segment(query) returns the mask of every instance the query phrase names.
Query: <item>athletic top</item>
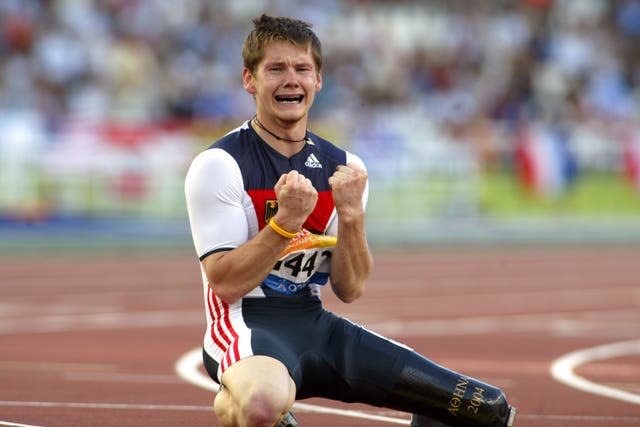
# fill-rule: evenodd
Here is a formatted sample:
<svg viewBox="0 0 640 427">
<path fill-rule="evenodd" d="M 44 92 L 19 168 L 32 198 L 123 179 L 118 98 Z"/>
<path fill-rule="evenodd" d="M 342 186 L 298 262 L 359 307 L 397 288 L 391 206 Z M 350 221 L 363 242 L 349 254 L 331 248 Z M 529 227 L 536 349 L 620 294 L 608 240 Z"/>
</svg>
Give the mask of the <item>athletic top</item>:
<svg viewBox="0 0 640 427">
<path fill-rule="evenodd" d="M 295 169 L 311 181 L 318 193 L 318 203 L 297 237 L 292 240 L 263 282 L 243 298 L 252 298 L 300 296 L 320 298 L 320 287 L 328 282 L 331 258 L 337 239 L 337 225 L 336 212 L 328 180 L 338 166 L 353 162 L 364 168 L 361 159 L 311 132 L 307 132 L 308 141 L 300 152 L 289 158 L 276 151 L 265 142 L 246 121 L 195 157 L 187 173 L 185 184 L 185 192 L 191 230 L 196 252 L 200 260 L 215 252 L 234 249 L 254 237 L 277 211 L 277 202 L 274 187 L 281 175 Z M 216 296 L 208 285 L 207 277 L 201 264 L 203 287 L 209 325 L 226 317 L 241 305 L 241 300 L 229 306 Z M 368 200 L 368 183 L 363 196 L 363 206 Z"/>
</svg>

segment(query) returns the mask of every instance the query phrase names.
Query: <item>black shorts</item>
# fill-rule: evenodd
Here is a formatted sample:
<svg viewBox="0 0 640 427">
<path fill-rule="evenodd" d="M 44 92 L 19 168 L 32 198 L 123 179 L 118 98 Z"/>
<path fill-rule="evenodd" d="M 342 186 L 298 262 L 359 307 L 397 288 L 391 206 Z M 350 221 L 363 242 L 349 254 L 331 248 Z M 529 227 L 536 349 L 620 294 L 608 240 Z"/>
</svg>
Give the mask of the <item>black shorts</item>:
<svg viewBox="0 0 640 427">
<path fill-rule="evenodd" d="M 297 388 L 296 399 L 322 397 L 347 402 L 358 402 L 381 406 L 396 382 L 408 356 L 412 350 L 391 340 L 384 338 L 324 309 L 319 299 L 312 297 L 269 297 L 265 298 L 245 298 L 242 303 L 243 316 L 247 326 L 251 329 L 251 344 L 254 355 L 270 356 L 282 362 L 287 368 Z M 205 368 L 211 377 L 217 381 L 218 363 L 203 351 Z"/>
</svg>

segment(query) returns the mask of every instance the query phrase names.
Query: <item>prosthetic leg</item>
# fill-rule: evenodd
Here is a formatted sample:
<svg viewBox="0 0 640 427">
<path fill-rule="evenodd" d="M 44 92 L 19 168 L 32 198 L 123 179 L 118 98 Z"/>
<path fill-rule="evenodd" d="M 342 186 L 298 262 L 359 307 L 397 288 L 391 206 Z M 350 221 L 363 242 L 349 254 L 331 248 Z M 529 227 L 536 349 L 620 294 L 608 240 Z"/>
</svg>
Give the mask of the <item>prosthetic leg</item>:
<svg viewBox="0 0 640 427">
<path fill-rule="evenodd" d="M 450 370 L 436 364 L 414 352 L 411 352 L 384 406 L 414 414 L 411 426 L 418 427 L 513 427 L 516 409 L 507 404 L 505 395 L 500 389 L 475 379 Z"/>
<path fill-rule="evenodd" d="M 447 426 L 429 417 L 421 415 L 416 414 L 412 414 L 411 422 L 410 423 L 410 427 L 447 427 Z"/>
</svg>

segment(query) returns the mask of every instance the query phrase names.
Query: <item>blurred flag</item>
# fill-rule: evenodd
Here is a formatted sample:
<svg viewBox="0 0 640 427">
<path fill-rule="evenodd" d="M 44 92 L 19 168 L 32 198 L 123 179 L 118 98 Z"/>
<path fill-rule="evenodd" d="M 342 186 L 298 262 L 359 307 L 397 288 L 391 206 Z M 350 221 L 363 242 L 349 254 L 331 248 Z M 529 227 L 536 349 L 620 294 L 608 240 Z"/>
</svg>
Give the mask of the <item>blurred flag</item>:
<svg viewBox="0 0 640 427">
<path fill-rule="evenodd" d="M 557 197 L 565 193 L 577 176 L 577 167 L 575 159 L 568 146 L 568 140 L 566 135 L 558 129 L 551 126 L 544 126 L 528 125 L 523 127 L 516 138 L 516 166 L 521 180 L 527 189 L 534 194 L 547 198 Z"/>
<path fill-rule="evenodd" d="M 640 190 L 640 129 L 634 128 L 628 132 L 623 148 L 623 157 L 624 171 L 628 179 L 636 189 Z"/>
</svg>

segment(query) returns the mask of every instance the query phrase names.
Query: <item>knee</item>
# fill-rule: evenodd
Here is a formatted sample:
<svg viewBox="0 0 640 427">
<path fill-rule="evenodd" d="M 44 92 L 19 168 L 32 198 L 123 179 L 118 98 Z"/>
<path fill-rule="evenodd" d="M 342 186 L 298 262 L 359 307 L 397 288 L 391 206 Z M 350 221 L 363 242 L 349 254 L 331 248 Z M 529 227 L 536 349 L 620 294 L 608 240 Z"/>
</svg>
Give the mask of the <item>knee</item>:
<svg viewBox="0 0 640 427">
<path fill-rule="evenodd" d="M 276 394 L 262 390 L 258 391 L 252 392 L 245 396 L 238 408 L 241 414 L 239 418 L 242 418 L 248 426 L 257 427 L 272 427 L 288 409 L 288 399 L 283 396 L 281 398 Z"/>
</svg>

